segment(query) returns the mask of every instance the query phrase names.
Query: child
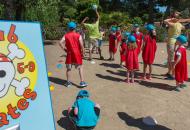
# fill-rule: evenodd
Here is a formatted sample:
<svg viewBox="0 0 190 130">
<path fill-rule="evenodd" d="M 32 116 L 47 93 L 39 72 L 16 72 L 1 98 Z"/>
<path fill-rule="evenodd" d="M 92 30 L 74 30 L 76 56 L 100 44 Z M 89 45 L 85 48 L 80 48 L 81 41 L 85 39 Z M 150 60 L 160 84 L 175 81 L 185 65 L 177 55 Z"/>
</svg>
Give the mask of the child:
<svg viewBox="0 0 190 130">
<path fill-rule="evenodd" d="M 125 32 L 124 35 L 124 39 L 123 37 L 122 42 L 120 46 L 120 60 L 121 58 L 120 65 L 123 66 L 124 66 L 126 59 L 126 53 L 125 55 L 127 45 L 127 41 L 128 37 L 130 34 L 129 32 Z"/>
<path fill-rule="evenodd" d="M 135 36 L 137 45 L 138 47 L 137 51 L 138 55 L 139 55 L 142 49 L 143 37 L 143 33 L 139 32 L 139 25 L 138 24 L 134 24 L 134 34 L 133 35 Z"/>
<path fill-rule="evenodd" d="M 109 36 L 109 48 L 110 58 L 107 60 L 113 60 L 114 62 L 114 56 L 117 51 L 117 45 L 118 47 L 117 42 L 116 29 L 117 28 L 113 27 L 111 29 L 111 34 Z"/>
<path fill-rule="evenodd" d="M 122 40 L 122 37 L 120 27 L 118 27 L 117 26 L 116 31 L 117 40 L 118 46 L 119 44 Z"/>
<path fill-rule="evenodd" d="M 180 92 L 178 91 L 180 91 L 179 87 L 180 88 L 188 87 L 184 84 L 185 83 L 183 82 L 188 80 L 187 62 L 186 48 L 184 46 L 187 42 L 187 38 L 185 36 L 181 35 L 177 37 L 177 40 L 176 45 L 178 45 L 178 47 L 175 53 L 174 64 L 174 68 L 173 68 L 175 71 L 176 87 L 176 91 Z"/>
<path fill-rule="evenodd" d="M 70 81 L 70 75 L 73 64 L 79 71 L 80 79 L 81 80 L 80 85 L 82 87 L 86 87 L 88 83 L 84 82 L 83 74 L 82 61 L 82 56 L 84 52 L 83 41 L 81 35 L 75 32 L 76 27 L 76 23 L 72 22 L 69 22 L 68 24 L 69 32 L 65 34 L 60 42 L 60 46 L 65 52 L 65 47 L 66 49 L 67 54 L 66 59 L 66 65 L 67 71 L 66 70 L 67 82 L 65 85 L 67 87 L 73 86 L 72 85 L 72 83 Z"/>
<path fill-rule="evenodd" d="M 89 92 L 85 90 L 81 90 L 78 94 L 76 100 L 73 105 L 71 109 L 70 107 L 68 110 L 69 119 L 74 123 L 77 128 L 77 130 L 90 130 L 94 129 L 98 122 L 100 114 L 100 106 L 89 99 Z"/>
<path fill-rule="evenodd" d="M 144 65 L 143 72 L 144 73 L 142 77 L 142 79 L 145 79 L 143 80 L 147 79 L 151 80 L 152 66 L 153 63 L 155 58 L 155 54 L 157 49 L 156 40 L 156 33 L 154 25 L 150 24 L 149 23 L 146 27 L 147 31 L 148 29 L 148 34 L 146 34 L 144 38 L 144 42 L 142 50 L 143 51 L 142 54 L 143 61 Z M 148 67 L 149 65 L 149 75 L 146 76 L 147 65 Z"/>
<path fill-rule="evenodd" d="M 126 52 L 126 63 L 127 73 L 127 77 L 126 82 L 129 83 L 129 77 L 131 73 L 131 83 L 134 83 L 134 71 L 139 69 L 138 57 L 137 53 L 137 49 L 136 38 L 132 35 L 131 34 L 128 38 L 128 40 Z"/>
</svg>

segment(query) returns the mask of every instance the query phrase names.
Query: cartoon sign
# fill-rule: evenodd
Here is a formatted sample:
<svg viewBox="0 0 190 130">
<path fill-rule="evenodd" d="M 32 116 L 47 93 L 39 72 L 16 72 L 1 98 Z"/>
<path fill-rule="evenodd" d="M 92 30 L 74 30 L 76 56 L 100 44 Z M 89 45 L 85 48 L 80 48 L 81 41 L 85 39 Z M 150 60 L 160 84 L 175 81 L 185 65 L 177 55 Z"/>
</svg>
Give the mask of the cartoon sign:
<svg viewBox="0 0 190 130">
<path fill-rule="evenodd" d="M 44 49 L 42 41 L 42 37 L 40 25 L 39 23 L 10 22 L 0 21 L 0 130 L 55 130 L 54 120 L 51 102 L 47 73 L 44 53 Z"/>
</svg>

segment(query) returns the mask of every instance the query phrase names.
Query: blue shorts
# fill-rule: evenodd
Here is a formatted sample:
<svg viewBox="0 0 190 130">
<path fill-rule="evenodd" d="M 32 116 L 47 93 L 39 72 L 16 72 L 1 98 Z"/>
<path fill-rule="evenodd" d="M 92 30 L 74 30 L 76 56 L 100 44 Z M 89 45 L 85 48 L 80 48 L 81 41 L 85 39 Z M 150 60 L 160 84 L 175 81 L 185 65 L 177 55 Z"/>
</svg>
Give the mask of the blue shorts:
<svg viewBox="0 0 190 130">
<path fill-rule="evenodd" d="M 101 47 L 103 42 L 102 40 L 98 39 L 98 47 Z"/>
</svg>

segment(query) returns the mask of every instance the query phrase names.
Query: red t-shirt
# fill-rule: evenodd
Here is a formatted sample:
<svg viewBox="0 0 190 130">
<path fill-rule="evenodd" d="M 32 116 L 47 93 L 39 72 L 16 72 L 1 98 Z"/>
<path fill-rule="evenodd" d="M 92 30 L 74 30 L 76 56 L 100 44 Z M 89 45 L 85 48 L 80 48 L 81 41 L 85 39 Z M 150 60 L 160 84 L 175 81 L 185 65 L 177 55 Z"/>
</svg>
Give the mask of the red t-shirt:
<svg viewBox="0 0 190 130">
<path fill-rule="evenodd" d="M 76 64 L 81 65 L 82 63 L 82 57 L 80 44 L 79 40 L 81 36 L 79 36 L 81 35 L 75 32 L 67 32 L 69 33 L 65 34 L 65 40 L 66 44 L 65 44 L 67 51 L 66 64 Z"/>
</svg>

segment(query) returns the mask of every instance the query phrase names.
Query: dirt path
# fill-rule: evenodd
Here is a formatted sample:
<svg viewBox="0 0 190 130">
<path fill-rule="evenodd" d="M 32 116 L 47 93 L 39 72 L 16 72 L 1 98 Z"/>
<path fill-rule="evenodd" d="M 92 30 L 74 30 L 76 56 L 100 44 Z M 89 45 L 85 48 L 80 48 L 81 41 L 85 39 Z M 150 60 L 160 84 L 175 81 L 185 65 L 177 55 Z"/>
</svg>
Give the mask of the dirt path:
<svg viewBox="0 0 190 130">
<path fill-rule="evenodd" d="M 165 44 L 158 44 L 158 49 L 154 67 L 153 70 L 154 77 L 152 81 L 141 81 L 137 79 L 136 84 L 127 84 L 122 81 L 125 79 L 125 70 L 119 67 L 119 52 L 116 61 L 114 62 L 95 60 L 97 64 L 91 65 L 88 61 L 84 60 L 85 76 L 86 80 L 89 85 L 86 89 L 91 93 L 91 97 L 93 100 L 101 105 L 101 119 L 98 125 L 95 130 L 140 130 L 138 129 L 147 130 L 151 129 L 148 128 L 141 123 L 140 118 L 147 116 L 153 116 L 157 121 L 161 125 L 154 129 L 159 130 L 166 130 L 170 129 L 175 130 L 189 130 L 190 126 L 190 87 L 185 89 L 179 93 L 174 91 L 170 91 L 173 85 L 175 87 L 175 81 L 167 81 L 162 78 L 165 78 L 159 75 L 166 73 L 167 69 L 161 65 L 166 59 L 166 53 Z M 76 94 L 80 89 L 75 86 L 71 88 L 67 88 L 63 85 L 66 79 L 65 72 L 65 67 L 61 70 L 56 68 L 56 65 L 61 58 L 60 56 L 63 54 L 57 43 L 51 44 L 45 46 L 49 72 L 52 72 L 52 76 L 50 76 L 50 84 L 54 85 L 55 89 L 52 92 L 53 107 L 54 111 L 56 128 L 58 130 L 64 130 L 67 125 L 67 120 L 64 115 L 68 107 L 71 106 L 75 99 Z M 73 78 L 73 83 L 79 84 L 78 72 L 75 69 L 72 74 Z M 103 53 L 106 58 L 108 58 L 108 46 L 104 45 L 103 49 Z M 188 51 L 188 61 L 190 61 L 190 51 Z M 93 55 L 97 58 L 98 58 L 98 55 Z M 190 86 L 190 80 L 187 85 Z M 142 69 L 142 63 L 141 65 L 141 71 Z M 188 67 L 190 68 L 190 64 Z"/>
</svg>

